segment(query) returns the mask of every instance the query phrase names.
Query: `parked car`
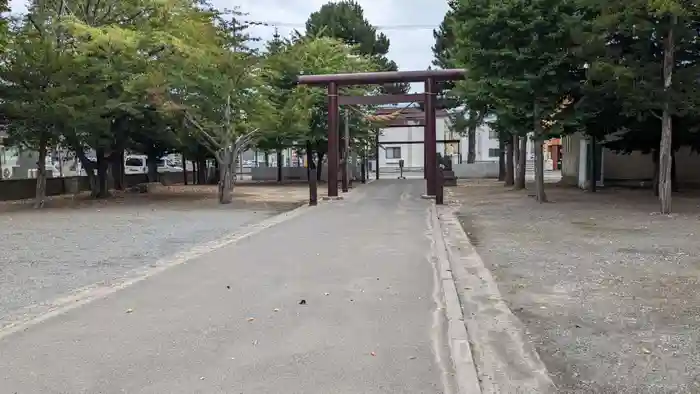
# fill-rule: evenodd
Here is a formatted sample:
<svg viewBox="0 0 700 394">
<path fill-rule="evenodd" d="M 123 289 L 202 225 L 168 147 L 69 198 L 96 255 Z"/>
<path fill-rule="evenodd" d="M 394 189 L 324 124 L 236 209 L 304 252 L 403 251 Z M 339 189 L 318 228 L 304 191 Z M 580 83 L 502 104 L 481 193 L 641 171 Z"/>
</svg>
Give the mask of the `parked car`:
<svg viewBox="0 0 700 394">
<path fill-rule="evenodd" d="M 125 161 L 125 174 L 144 174 L 148 173 L 147 159 L 147 155 L 127 155 Z M 157 170 L 159 173 L 172 172 L 183 172 L 182 167 L 176 165 L 166 158 L 160 158 L 157 164 Z"/>
<path fill-rule="evenodd" d="M 125 159 L 125 167 L 124 167 L 126 175 L 133 174 L 143 174 L 147 173 L 147 156 L 143 155 L 128 155 Z"/>
</svg>

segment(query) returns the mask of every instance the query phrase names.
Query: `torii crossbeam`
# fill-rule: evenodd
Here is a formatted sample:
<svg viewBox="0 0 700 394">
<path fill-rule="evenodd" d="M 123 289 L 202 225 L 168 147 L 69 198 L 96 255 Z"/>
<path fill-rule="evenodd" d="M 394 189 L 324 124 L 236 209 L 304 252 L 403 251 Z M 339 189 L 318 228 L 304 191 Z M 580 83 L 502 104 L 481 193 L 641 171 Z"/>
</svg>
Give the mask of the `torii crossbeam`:
<svg viewBox="0 0 700 394">
<path fill-rule="evenodd" d="M 436 186 L 436 118 L 435 114 L 436 88 L 436 83 L 464 79 L 466 71 L 462 69 L 441 70 L 403 71 L 356 73 L 312 75 L 303 75 L 298 77 L 298 83 L 313 86 L 328 86 L 328 197 L 333 198 L 338 196 L 339 112 L 339 104 L 346 104 L 371 105 L 410 102 L 423 102 L 425 111 L 424 128 L 425 159 L 426 191 L 427 196 L 435 196 Z M 338 92 L 338 86 L 402 83 L 412 83 L 415 82 L 424 82 L 425 92 L 422 96 L 418 94 L 387 95 L 375 96 L 342 96 L 339 101 Z"/>
</svg>

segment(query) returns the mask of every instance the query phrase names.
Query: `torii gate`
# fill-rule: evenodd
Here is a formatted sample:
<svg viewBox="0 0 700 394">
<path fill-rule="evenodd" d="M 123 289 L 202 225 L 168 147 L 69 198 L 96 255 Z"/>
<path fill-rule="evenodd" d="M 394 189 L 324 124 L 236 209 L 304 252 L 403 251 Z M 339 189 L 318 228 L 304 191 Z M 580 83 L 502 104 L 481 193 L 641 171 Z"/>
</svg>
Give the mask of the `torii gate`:
<svg viewBox="0 0 700 394">
<path fill-rule="evenodd" d="M 327 86 L 328 94 L 328 198 L 338 198 L 339 113 L 339 105 L 372 105 L 423 102 L 425 110 L 424 129 L 424 138 L 426 189 L 426 196 L 435 196 L 436 188 L 436 118 L 435 113 L 436 93 L 436 83 L 440 82 L 464 79 L 466 71 L 462 69 L 449 69 L 445 70 L 403 71 L 310 75 L 303 75 L 298 77 L 298 83 L 313 86 Z M 338 96 L 338 86 L 401 83 L 412 83 L 423 82 L 425 87 L 425 94 L 409 94 L 366 96 Z"/>
</svg>

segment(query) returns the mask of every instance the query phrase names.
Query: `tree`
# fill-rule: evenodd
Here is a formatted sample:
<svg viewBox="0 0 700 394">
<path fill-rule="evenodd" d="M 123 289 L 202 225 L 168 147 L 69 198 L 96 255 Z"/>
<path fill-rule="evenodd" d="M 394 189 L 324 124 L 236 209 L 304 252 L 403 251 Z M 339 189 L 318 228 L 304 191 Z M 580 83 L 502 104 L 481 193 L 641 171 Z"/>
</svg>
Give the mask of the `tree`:
<svg viewBox="0 0 700 394">
<path fill-rule="evenodd" d="M 127 139 L 128 119 L 142 111 L 145 103 L 142 88 L 150 78 L 151 66 L 159 61 L 167 46 L 173 47 L 182 40 L 180 34 L 184 32 L 181 13 L 168 13 L 187 7 L 186 1 L 165 3 L 136 0 L 113 3 L 103 3 L 87 0 L 68 3 L 61 1 L 46 0 L 32 2 L 20 32 L 32 32 L 33 36 L 24 41 L 50 46 L 51 53 L 47 55 L 51 69 L 47 71 L 42 65 L 47 59 L 39 59 L 35 68 L 43 79 L 42 88 L 51 87 L 59 93 L 45 104 L 47 109 L 60 114 L 51 128 L 59 134 L 61 139 L 75 151 L 88 175 L 94 196 L 103 197 L 108 195 L 106 180 L 110 162 L 118 159 L 120 168 Z M 96 163 L 87 158 L 86 149 L 95 149 Z"/>
<path fill-rule="evenodd" d="M 8 122 L 8 136 L 15 145 L 33 150 L 38 151 L 35 208 L 42 208 L 45 200 L 46 180 L 46 156 L 48 147 L 54 145 L 59 139 L 59 131 L 66 117 L 62 110 L 64 88 L 59 82 L 67 69 L 72 66 L 71 57 L 66 55 L 62 49 L 61 32 L 58 26 L 47 24 L 45 20 L 36 15 L 30 21 L 26 20 L 18 24 L 12 32 L 3 61 L 0 65 L 0 78 L 4 82 L 0 86 L 0 97 L 2 97 L 1 111 Z"/>
<path fill-rule="evenodd" d="M 453 111 L 453 115 L 450 120 L 452 130 L 460 135 L 466 135 L 468 139 L 468 146 L 467 163 L 474 163 L 476 158 L 476 135 L 477 129 L 484 121 L 490 110 L 488 103 L 475 92 L 465 89 L 464 83 L 458 85 L 453 82 L 449 81 L 439 84 L 437 108 L 453 109 L 462 108 L 457 111 Z M 446 69 L 458 67 L 455 58 L 455 38 L 454 25 L 459 22 L 454 19 L 454 12 L 448 11 L 438 29 L 432 31 L 436 42 L 432 48 L 434 56 L 433 65 Z"/>
<path fill-rule="evenodd" d="M 328 38 L 312 38 L 308 37 L 292 46 L 292 57 L 299 60 L 299 74 L 318 74 L 364 72 L 375 71 L 379 68 L 374 57 L 353 54 L 356 50 L 338 39 Z M 322 88 L 310 88 L 307 94 L 310 105 L 309 126 L 304 134 L 298 137 L 300 141 L 309 144 L 318 157 L 319 165 L 327 152 L 328 146 L 327 140 L 328 130 L 327 120 L 328 114 L 326 97 L 327 91 Z M 350 118 L 351 122 L 355 127 L 351 127 L 351 139 L 366 139 L 370 131 L 370 126 L 358 120 L 354 113 Z M 343 88 L 343 94 L 354 95 L 363 95 L 371 91 L 371 87 L 355 86 Z M 322 173 L 320 164 L 317 168 L 317 178 Z"/>
<path fill-rule="evenodd" d="M 178 64 L 165 66 L 160 70 L 166 77 L 165 88 L 150 90 L 151 103 L 173 115 L 180 116 L 188 123 L 201 142 L 215 156 L 219 169 L 219 203 L 231 203 L 234 183 L 235 166 L 238 155 L 252 143 L 253 139 L 260 130 L 269 130 L 274 127 L 275 109 L 271 102 L 272 92 L 270 87 L 263 83 L 263 66 L 259 57 L 236 44 L 240 39 L 240 32 L 232 29 L 230 25 L 216 23 L 218 15 L 201 11 L 198 15 L 199 23 L 195 26 L 199 39 L 188 48 L 191 53 L 179 60 Z"/>
<path fill-rule="evenodd" d="M 658 149 L 654 149 L 654 159 L 657 165 L 658 191 L 662 213 L 670 213 L 673 170 L 673 151 L 680 145 L 674 143 L 674 120 L 697 118 L 699 98 L 697 90 L 698 60 L 698 19 L 700 11 L 694 3 L 683 1 L 659 1 L 628 0 L 614 4 L 595 1 L 585 3 L 597 11 L 593 32 L 595 61 L 591 62 L 591 79 L 605 86 L 612 86 L 621 104 L 621 111 L 630 121 L 629 126 L 640 133 L 634 139 L 625 137 L 622 141 L 658 141 Z M 655 124 L 659 125 L 657 131 L 643 125 Z M 685 142 L 692 141 L 691 137 L 680 137 Z"/>
<path fill-rule="evenodd" d="M 381 71 L 396 71 L 398 68 L 395 62 L 386 57 L 390 47 L 390 41 L 385 34 L 377 32 L 376 27 L 372 26 L 364 16 L 364 11 L 359 3 L 354 0 L 344 0 L 337 2 L 329 2 L 325 4 L 317 11 L 311 14 L 306 23 L 306 35 L 314 37 L 331 37 L 339 39 L 349 45 L 353 46 L 359 54 L 372 57 Z M 410 85 L 405 83 L 386 85 L 381 88 L 385 94 L 407 93 L 410 89 Z"/>
<path fill-rule="evenodd" d="M 456 0 L 450 5 L 455 19 L 463 22 L 453 25 L 455 41 L 454 58 L 457 64 L 468 70 L 468 76 L 463 89 L 481 97 L 496 108 L 497 116 L 517 115 L 519 111 L 525 111 L 535 140 L 536 197 L 539 202 L 546 202 L 546 196 L 544 192 L 542 143 L 550 136 L 550 130 L 543 129 L 540 121 L 557 106 L 562 95 L 569 92 L 579 81 L 572 78 L 571 70 L 581 67 L 574 56 L 581 16 L 574 1 L 538 0 L 527 2 L 512 0 L 497 2 L 485 0 Z"/>
<path fill-rule="evenodd" d="M 277 181 L 282 182 L 282 149 L 295 141 L 298 136 L 304 133 L 304 128 L 308 127 L 308 96 L 300 94 L 302 90 L 297 88 L 296 79 L 301 71 L 299 61 L 291 49 L 294 44 L 291 39 L 283 39 L 276 30 L 272 39 L 266 43 L 265 60 L 265 83 L 272 88 L 272 104 L 276 109 L 273 128 L 263 132 L 257 140 L 256 146 L 266 151 L 273 150 L 277 151 Z M 301 103 L 307 103 L 307 106 L 300 106 Z M 299 124 L 301 118 L 307 119 Z M 301 38 L 295 42 L 300 42 Z"/>
</svg>

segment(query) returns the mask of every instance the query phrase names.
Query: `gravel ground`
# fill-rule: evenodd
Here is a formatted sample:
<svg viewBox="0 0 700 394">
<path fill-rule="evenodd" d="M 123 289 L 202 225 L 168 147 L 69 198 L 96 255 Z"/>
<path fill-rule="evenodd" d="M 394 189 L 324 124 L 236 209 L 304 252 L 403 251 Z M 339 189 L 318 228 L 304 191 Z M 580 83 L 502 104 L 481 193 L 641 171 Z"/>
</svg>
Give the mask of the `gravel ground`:
<svg viewBox="0 0 700 394">
<path fill-rule="evenodd" d="M 83 287 L 102 281 L 116 281 L 128 275 L 130 271 L 145 267 L 161 259 L 190 248 L 197 244 L 215 240 L 244 226 L 299 205 L 298 197 L 294 202 L 255 201 L 257 196 L 251 196 L 248 188 L 246 198 L 228 206 L 219 206 L 213 199 L 175 198 L 169 201 L 161 195 L 151 199 L 143 194 L 111 201 L 91 203 L 83 201 L 70 206 L 39 211 L 17 210 L 0 213 L 0 242 L 2 249 L 0 262 L 0 328 L 18 320 L 22 320 L 46 312 L 52 301 Z M 274 188 L 261 188 L 258 193 L 268 197 L 277 195 Z"/>
<path fill-rule="evenodd" d="M 554 203 L 538 204 L 524 192 L 506 190 L 495 182 L 481 181 L 450 188 L 451 198 L 462 201 L 461 221 L 514 313 L 521 319 L 561 393 L 700 393 L 700 294 L 699 290 L 700 274 L 700 196 L 693 193 L 682 193 L 674 195 L 674 216 L 657 215 L 658 205 L 649 190 L 604 190 L 594 195 L 575 189 L 548 186 L 548 195 Z"/>
</svg>

